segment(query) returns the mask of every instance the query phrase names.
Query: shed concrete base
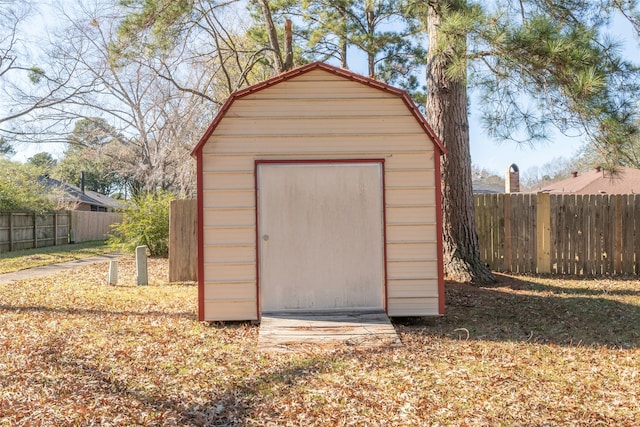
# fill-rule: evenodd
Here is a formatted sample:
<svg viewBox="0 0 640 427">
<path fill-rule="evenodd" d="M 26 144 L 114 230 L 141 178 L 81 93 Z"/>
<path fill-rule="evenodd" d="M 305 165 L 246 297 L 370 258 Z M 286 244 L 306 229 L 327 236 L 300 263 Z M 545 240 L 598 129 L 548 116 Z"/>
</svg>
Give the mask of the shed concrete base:
<svg viewBox="0 0 640 427">
<path fill-rule="evenodd" d="M 403 345 L 385 312 L 375 311 L 340 311 L 338 312 L 283 312 L 263 314 L 261 320 L 258 342 L 258 350 L 266 352 L 300 352 L 320 350 L 337 350 L 343 348 L 366 348 L 395 347 Z"/>
</svg>

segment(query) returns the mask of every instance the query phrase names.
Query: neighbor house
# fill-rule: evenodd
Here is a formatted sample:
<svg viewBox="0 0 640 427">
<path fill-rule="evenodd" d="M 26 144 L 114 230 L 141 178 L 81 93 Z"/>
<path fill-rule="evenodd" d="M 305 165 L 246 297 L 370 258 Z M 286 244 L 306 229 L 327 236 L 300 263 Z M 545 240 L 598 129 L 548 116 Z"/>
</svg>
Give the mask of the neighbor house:
<svg viewBox="0 0 640 427">
<path fill-rule="evenodd" d="M 598 167 L 586 172 L 572 172 L 571 177 L 564 180 L 548 184 L 539 189 L 538 192 L 545 192 L 553 194 L 640 194 L 640 170 L 626 167 L 618 167 L 615 172 L 608 171 L 600 167 Z"/>
<path fill-rule="evenodd" d="M 97 192 L 85 189 L 84 186 L 78 187 L 49 177 L 45 177 L 41 179 L 43 183 L 50 191 L 50 196 L 63 205 L 72 210 L 83 211 L 110 212 L 115 211 L 123 206 L 123 201 L 108 196 Z"/>
</svg>

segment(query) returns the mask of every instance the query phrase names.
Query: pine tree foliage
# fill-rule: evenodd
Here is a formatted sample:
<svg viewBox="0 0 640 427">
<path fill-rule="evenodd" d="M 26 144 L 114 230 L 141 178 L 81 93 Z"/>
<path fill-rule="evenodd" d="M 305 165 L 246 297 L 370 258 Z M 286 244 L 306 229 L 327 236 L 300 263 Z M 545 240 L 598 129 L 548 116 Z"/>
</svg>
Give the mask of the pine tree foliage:
<svg viewBox="0 0 640 427">
<path fill-rule="evenodd" d="M 427 74 L 427 117 L 449 151 L 442 163 L 445 258 L 445 270 L 456 280 L 479 282 L 490 281 L 492 277 L 480 259 L 473 215 L 467 109 L 467 86 L 479 93 L 486 130 L 494 138 L 528 142 L 548 139 L 552 126 L 564 132 L 582 132 L 594 145 L 608 147 L 611 153 L 620 152 L 637 132 L 637 103 L 640 98 L 639 71 L 636 65 L 623 59 L 616 43 L 608 38 L 606 30 L 616 12 L 632 17 L 638 16 L 635 2 L 525 0 L 517 1 L 497 1 L 490 4 L 461 0 L 434 2 L 410 2 L 408 11 L 422 18 L 428 33 Z"/>
<path fill-rule="evenodd" d="M 293 17 L 298 41 L 298 66 L 307 61 L 336 61 L 344 68 L 349 68 L 350 64 L 355 64 L 356 58 L 364 56 L 368 75 L 372 77 L 407 90 L 420 106 L 424 103 L 424 91 L 422 79 L 419 77 L 424 67 L 424 36 L 414 20 L 407 17 L 404 3 L 392 0 L 366 1 L 344 0 L 281 0 L 269 2 L 275 16 L 281 20 L 285 17 Z"/>
<path fill-rule="evenodd" d="M 621 145 L 637 132 L 637 117 L 640 88 L 640 65 L 622 57 L 619 42 L 608 37 L 608 27 L 616 16 L 627 16 L 636 24 L 638 14 L 636 2 L 534 0 L 530 1 L 497 1 L 491 7 L 483 2 L 449 1 L 443 2 L 439 44 L 428 49 L 447 56 L 451 59 L 447 74 L 453 79 L 466 79 L 469 87 L 476 91 L 482 104 L 489 108 L 481 108 L 486 129 L 493 138 L 523 142 L 536 142 L 548 139 L 554 127 L 565 133 L 585 132 L 586 137 L 600 145 Z M 421 4 L 414 4 L 412 11 L 420 14 Z"/>
</svg>

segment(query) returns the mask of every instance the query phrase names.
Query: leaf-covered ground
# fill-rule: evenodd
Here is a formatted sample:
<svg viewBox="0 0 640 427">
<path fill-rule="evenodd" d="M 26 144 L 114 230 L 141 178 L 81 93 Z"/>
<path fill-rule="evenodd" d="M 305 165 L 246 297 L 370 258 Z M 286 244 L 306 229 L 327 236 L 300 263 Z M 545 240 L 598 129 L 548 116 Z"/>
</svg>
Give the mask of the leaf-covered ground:
<svg viewBox="0 0 640 427">
<path fill-rule="evenodd" d="M 249 323 L 206 324 L 196 321 L 197 292 L 193 284 L 166 285 L 166 260 L 150 259 L 150 286 L 135 287 L 133 258 L 120 260 L 119 286 L 105 286 L 106 262 L 42 279 L 0 285 L 0 414 L 0 425 L 208 426 L 215 425 L 329 426 L 354 425 L 421 426 L 425 425 L 512 426 L 572 425 L 579 426 L 640 426 L 640 282 L 636 280 L 566 280 L 501 276 L 497 286 L 478 289 L 458 284 L 447 284 L 448 314 L 442 318 L 398 320 L 395 325 L 404 343 L 404 348 L 265 355 L 256 352 L 258 327 Z"/>
<path fill-rule="evenodd" d="M 114 252 L 113 248 L 109 247 L 104 241 L 93 241 L 82 243 L 54 246 L 10 252 L 0 253 L 0 274 L 8 273 L 25 269 L 86 258 L 102 254 Z"/>
</svg>

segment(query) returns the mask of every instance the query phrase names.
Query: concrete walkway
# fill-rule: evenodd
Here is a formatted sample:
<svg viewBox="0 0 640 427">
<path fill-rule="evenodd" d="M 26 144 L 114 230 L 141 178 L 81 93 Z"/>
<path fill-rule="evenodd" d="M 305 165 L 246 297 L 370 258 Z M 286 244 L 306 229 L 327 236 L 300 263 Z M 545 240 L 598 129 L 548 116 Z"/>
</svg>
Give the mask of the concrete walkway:
<svg viewBox="0 0 640 427">
<path fill-rule="evenodd" d="M 0 284 L 6 284 L 18 280 L 29 279 L 47 276 L 61 271 L 68 270 L 104 261 L 115 259 L 122 255 L 118 254 L 104 254 L 87 258 L 66 262 L 31 268 L 14 272 L 4 274 L 0 274 Z"/>
</svg>

